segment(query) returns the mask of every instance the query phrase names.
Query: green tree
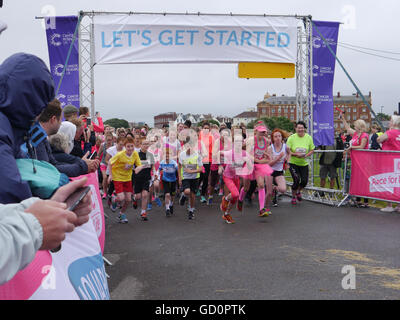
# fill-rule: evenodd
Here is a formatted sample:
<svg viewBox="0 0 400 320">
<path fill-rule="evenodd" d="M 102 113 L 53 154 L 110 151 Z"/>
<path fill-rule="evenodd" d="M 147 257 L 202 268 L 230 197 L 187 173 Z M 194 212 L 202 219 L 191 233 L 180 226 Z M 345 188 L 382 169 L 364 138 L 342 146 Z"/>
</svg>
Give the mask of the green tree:
<svg viewBox="0 0 400 320">
<path fill-rule="evenodd" d="M 269 118 L 263 118 L 255 120 L 249 123 L 248 127 L 249 129 L 253 129 L 256 122 L 262 120 L 267 126 L 271 131 L 277 128 L 278 128 L 282 129 L 288 132 L 293 132 L 294 130 L 294 123 L 287 118 L 285 117 L 273 117 Z"/>
<path fill-rule="evenodd" d="M 128 128 L 130 127 L 128 121 L 127 121 L 123 119 L 111 118 L 113 119 L 106 120 L 104 123 L 104 125 L 108 125 L 117 129 L 118 128 Z"/>
<path fill-rule="evenodd" d="M 392 116 L 382 113 L 378 113 L 376 116 L 376 118 L 380 121 L 389 121 L 391 117 Z"/>
</svg>

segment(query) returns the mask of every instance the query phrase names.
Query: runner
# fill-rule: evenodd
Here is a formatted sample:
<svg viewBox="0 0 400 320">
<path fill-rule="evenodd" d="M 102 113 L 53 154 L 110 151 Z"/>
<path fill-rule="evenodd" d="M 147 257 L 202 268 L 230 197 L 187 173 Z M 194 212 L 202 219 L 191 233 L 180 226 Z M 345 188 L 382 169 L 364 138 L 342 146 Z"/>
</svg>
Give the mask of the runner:
<svg viewBox="0 0 400 320">
<path fill-rule="evenodd" d="M 295 126 L 296 133 L 290 136 L 287 141 L 287 146 L 289 147 L 291 154 L 290 156 L 289 167 L 290 172 L 293 179 L 292 192 L 292 199 L 291 204 L 296 205 L 298 201 L 302 201 L 301 191 L 305 188 L 308 182 L 309 171 L 308 162 L 306 158 L 310 157 L 314 152 L 315 147 L 313 141 L 312 137 L 305 132 L 307 128 L 305 123 L 302 121 L 298 121 Z"/>
<path fill-rule="evenodd" d="M 166 213 L 166 217 L 170 217 L 173 213 L 173 197 L 176 191 L 176 184 L 178 169 L 178 163 L 174 160 L 175 156 L 173 153 L 170 160 L 170 154 L 172 150 L 168 144 L 166 144 L 164 150 L 165 159 L 162 160 L 159 167 L 160 174 L 162 177 L 162 182 L 164 190 L 165 202 Z"/>
<path fill-rule="evenodd" d="M 141 164 L 142 164 L 140 168 L 135 169 L 135 182 L 134 186 L 135 196 L 135 200 L 137 201 L 141 199 L 141 217 L 143 221 L 148 221 L 147 212 L 147 206 L 149 201 L 150 185 L 152 177 L 151 178 L 151 173 L 154 169 L 154 163 L 155 163 L 153 155 L 148 151 L 149 145 L 150 147 L 150 142 L 145 139 L 142 143 L 141 148 L 138 154 L 140 159 Z"/>
<path fill-rule="evenodd" d="M 106 161 L 107 155 L 107 150 L 113 146 L 113 137 L 111 133 L 107 133 L 105 136 L 105 142 L 101 144 L 98 154 L 99 154 L 100 164 L 100 168 L 103 178 L 103 184 L 102 186 L 103 190 L 103 194 L 102 199 L 106 199 L 107 197 L 108 179 L 107 174 L 107 170 L 108 162 Z"/>
<path fill-rule="evenodd" d="M 286 193 L 286 183 L 284 175 L 284 164 L 288 162 L 290 155 L 290 151 L 286 144 L 282 141 L 285 137 L 285 133 L 279 129 L 274 129 L 271 135 L 271 140 L 272 144 L 268 148 L 267 153 L 270 160 L 269 164 L 273 170 L 272 175 L 267 177 L 267 190 L 272 190 L 272 202 L 274 207 L 278 206 L 277 197 L 278 192 L 282 193 L 282 194 Z M 267 208 L 271 199 L 271 195 L 268 191 L 266 202 Z"/>
<path fill-rule="evenodd" d="M 188 217 L 190 220 L 194 219 L 195 203 L 195 198 L 196 192 L 199 186 L 200 173 L 202 169 L 203 164 L 200 156 L 196 149 L 197 141 L 191 141 L 190 137 L 187 137 L 184 147 L 179 156 L 179 184 L 182 185 L 183 192 L 180 199 L 180 205 L 184 205 L 187 197 L 189 197 L 189 208 Z"/>
<path fill-rule="evenodd" d="M 239 198 L 240 190 L 240 177 L 245 175 L 247 176 L 253 169 L 252 160 L 243 148 L 242 140 L 234 141 L 234 148 L 228 151 L 220 151 L 220 153 L 223 157 L 225 164 L 225 168 L 223 172 L 224 188 L 224 195 L 221 202 L 220 209 L 224 213 L 222 217 L 225 222 L 229 224 L 235 223 L 230 213 L 231 209 L 235 205 Z"/>
<path fill-rule="evenodd" d="M 257 182 L 259 202 L 259 209 L 260 207 L 259 216 L 262 217 L 266 217 L 272 213 L 269 207 L 266 207 L 265 201 L 266 195 L 267 177 L 271 175 L 273 171 L 269 165 L 268 166 L 269 160 L 267 157 L 268 142 L 266 136 L 267 132 L 267 128 L 263 125 L 258 125 L 255 129 L 256 133 L 254 141 L 254 168 L 253 173 Z M 272 192 L 272 190 L 267 190 L 267 192 Z"/>
<path fill-rule="evenodd" d="M 132 193 L 133 193 L 131 180 L 133 167 L 134 166 L 141 168 L 141 162 L 138 155 L 134 150 L 134 142 L 132 138 L 127 137 L 124 142 L 125 150 L 118 153 L 110 159 L 110 164 L 112 169 L 112 173 L 109 178 L 109 182 L 114 181 L 115 190 L 117 195 L 117 200 L 122 206 L 119 216 L 119 223 L 128 223 L 128 220 L 126 216 L 126 210 L 131 200 Z"/>
<path fill-rule="evenodd" d="M 201 192 L 201 196 L 200 203 L 212 202 L 212 197 L 210 200 L 210 195 L 212 195 L 211 191 L 211 187 L 209 185 L 209 180 L 212 161 L 212 154 L 214 142 L 214 138 L 210 130 L 210 123 L 204 122 L 202 126 L 202 130 L 199 133 L 198 140 L 200 145 L 204 145 L 204 152 L 202 152 L 203 159 L 202 159 L 204 170 L 201 175 L 200 180 L 202 184 Z M 208 194 L 209 200 L 206 199 L 206 193 Z"/>
<path fill-rule="evenodd" d="M 111 183 L 109 178 L 111 175 L 111 165 L 109 161 L 109 160 L 119 152 L 123 151 L 124 149 L 124 145 L 125 139 L 121 137 L 116 139 L 116 144 L 106 150 L 106 157 L 105 162 L 107 163 L 107 167 L 106 171 L 108 188 L 107 193 L 107 201 L 108 205 L 113 212 L 117 211 L 116 210 L 117 205 L 116 198 L 114 194 L 114 183 L 111 178 Z"/>
</svg>

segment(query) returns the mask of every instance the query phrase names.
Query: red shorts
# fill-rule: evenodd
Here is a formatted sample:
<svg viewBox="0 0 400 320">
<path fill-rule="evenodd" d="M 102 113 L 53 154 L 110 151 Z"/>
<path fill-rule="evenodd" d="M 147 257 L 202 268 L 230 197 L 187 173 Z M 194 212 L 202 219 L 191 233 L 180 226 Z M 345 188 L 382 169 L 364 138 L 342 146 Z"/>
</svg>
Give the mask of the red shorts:
<svg viewBox="0 0 400 320">
<path fill-rule="evenodd" d="M 128 181 L 124 182 L 120 181 L 112 181 L 114 182 L 114 186 L 116 194 L 122 193 L 124 192 L 129 193 L 133 193 L 132 181 Z"/>
</svg>

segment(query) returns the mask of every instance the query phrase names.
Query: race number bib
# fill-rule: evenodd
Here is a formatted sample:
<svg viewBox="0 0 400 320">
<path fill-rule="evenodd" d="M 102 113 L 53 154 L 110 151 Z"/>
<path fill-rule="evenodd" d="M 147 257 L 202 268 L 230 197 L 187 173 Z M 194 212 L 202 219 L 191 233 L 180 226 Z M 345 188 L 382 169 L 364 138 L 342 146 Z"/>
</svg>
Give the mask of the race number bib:
<svg viewBox="0 0 400 320">
<path fill-rule="evenodd" d="M 197 164 L 186 164 L 185 167 L 186 169 L 191 170 L 196 170 L 197 168 Z"/>
</svg>

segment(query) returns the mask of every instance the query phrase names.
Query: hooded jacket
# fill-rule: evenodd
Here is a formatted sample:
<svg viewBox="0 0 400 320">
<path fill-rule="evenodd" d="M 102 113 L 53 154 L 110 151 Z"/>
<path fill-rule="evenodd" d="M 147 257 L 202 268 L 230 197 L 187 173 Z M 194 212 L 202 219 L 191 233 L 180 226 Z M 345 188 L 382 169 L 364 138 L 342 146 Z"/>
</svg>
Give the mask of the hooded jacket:
<svg viewBox="0 0 400 320">
<path fill-rule="evenodd" d="M 28 183 L 21 180 L 21 177 L 15 159 L 24 157 L 21 151 L 20 146 L 24 143 L 24 139 L 34 120 L 55 96 L 54 85 L 51 74 L 43 61 L 39 58 L 33 55 L 24 53 L 17 53 L 6 59 L 0 66 L 0 164 L 0 203 L 16 203 L 26 199 L 32 196 Z"/>
</svg>

